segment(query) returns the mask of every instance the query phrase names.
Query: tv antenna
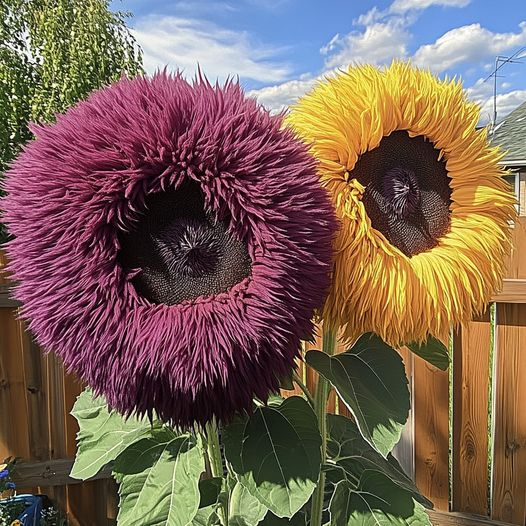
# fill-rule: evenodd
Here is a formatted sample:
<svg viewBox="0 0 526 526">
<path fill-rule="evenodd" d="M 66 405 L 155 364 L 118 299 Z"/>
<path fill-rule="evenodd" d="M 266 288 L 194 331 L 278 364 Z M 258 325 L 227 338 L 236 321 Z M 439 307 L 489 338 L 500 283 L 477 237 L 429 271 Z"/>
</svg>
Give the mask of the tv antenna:
<svg viewBox="0 0 526 526">
<path fill-rule="evenodd" d="M 522 47 L 517 51 L 510 56 L 504 56 L 500 55 L 496 56 L 495 61 L 495 67 L 493 71 L 484 79 L 484 83 L 492 77 L 494 78 L 493 95 L 493 114 L 492 127 L 491 131 L 493 132 L 495 128 L 497 119 L 497 78 L 501 78 L 503 77 L 497 74 L 500 69 L 505 65 L 511 63 L 518 64 L 522 64 L 521 59 L 525 57 L 526 55 L 522 56 L 520 54 L 526 51 L 526 47 Z"/>
</svg>

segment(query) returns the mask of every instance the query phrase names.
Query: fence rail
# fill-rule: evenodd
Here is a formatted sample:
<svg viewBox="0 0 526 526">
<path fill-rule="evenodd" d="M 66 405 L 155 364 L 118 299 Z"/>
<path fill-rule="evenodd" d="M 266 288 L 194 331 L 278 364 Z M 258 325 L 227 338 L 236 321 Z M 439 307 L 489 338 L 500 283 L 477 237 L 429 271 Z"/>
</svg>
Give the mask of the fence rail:
<svg viewBox="0 0 526 526">
<path fill-rule="evenodd" d="M 442 372 L 405 350 L 401 349 L 411 386 L 412 412 L 396 454 L 422 491 L 435 503 L 436 511 L 430 514 L 435 525 L 471 525 L 475 526 L 511 524 L 521 526 L 526 524 L 526 332 L 526 218 L 521 217 L 514 229 L 516 250 L 508 263 L 509 273 L 502 290 L 494 299 L 494 308 L 456 331 L 452 340 L 453 366 L 451 372 Z M 8 278 L 0 273 L 0 459 L 11 455 L 21 457 L 28 462 L 19 472 L 17 481 L 23 490 L 45 492 L 65 509 L 73 526 L 104 526 L 116 523 L 117 497 L 114 483 L 109 477 L 80 483 L 69 478 L 68 471 L 75 453 L 76 421 L 68 414 L 81 387 L 74 377 L 65 374 L 61 362 L 52 354 L 44 355 L 31 339 L 16 315 L 18 304 L 8 296 Z M 346 409 L 332 394 L 329 402 L 332 409 L 345 413 Z M 316 382 L 315 373 L 305 372 L 308 385 L 312 388 Z M 0 252 L 0 267 L 5 262 Z"/>
</svg>

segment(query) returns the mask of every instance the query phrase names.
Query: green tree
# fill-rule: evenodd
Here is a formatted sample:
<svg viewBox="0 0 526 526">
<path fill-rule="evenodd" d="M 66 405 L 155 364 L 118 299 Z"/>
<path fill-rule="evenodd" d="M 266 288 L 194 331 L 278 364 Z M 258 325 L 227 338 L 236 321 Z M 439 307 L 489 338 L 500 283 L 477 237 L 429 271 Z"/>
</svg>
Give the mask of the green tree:
<svg viewBox="0 0 526 526">
<path fill-rule="evenodd" d="M 109 11 L 109 0 L 1 0 L 0 5 L 0 176 L 18 153 L 22 145 L 32 137 L 28 126 L 29 122 L 48 122 L 53 120 L 56 113 L 62 112 L 93 90 L 118 79 L 122 74 L 134 76 L 142 72 L 142 53 L 125 23 L 128 13 Z M 5 238 L 2 230 L 0 239 Z"/>
</svg>

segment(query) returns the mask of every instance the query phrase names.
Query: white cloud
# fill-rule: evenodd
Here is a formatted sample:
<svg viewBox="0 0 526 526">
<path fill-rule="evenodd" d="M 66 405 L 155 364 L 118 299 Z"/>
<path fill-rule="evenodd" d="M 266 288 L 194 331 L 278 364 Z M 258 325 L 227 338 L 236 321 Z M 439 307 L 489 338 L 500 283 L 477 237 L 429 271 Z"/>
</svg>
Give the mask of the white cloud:
<svg viewBox="0 0 526 526">
<path fill-rule="evenodd" d="M 214 24 L 201 20 L 178 17 L 152 15 L 147 17 L 137 19 L 133 33 L 144 52 L 144 65 L 147 72 L 152 74 L 157 68 L 181 69 L 189 76 L 193 75 L 199 64 L 211 80 L 222 79 L 235 74 L 241 77 L 263 82 L 280 82 L 290 77 L 291 69 L 289 65 L 278 60 L 281 49 L 255 44 L 246 32 L 237 32 L 224 29 Z"/>
<path fill-rule="evenodd" d="M 493 92 L 493 83 L 482 78 L 479 78 L 473 85 L 465 89 L 466 94 L 468 98 L 472 100 L 481 104 L 489 97 L 491 97 Z"/>
<path fill-rule="evenodd" d="M 299 98 L 312 89 L 318 78 L 307 77 L 302 79 L 293 80 L 277 85 L 271 86 L 256 90 L 249 91 L 248 95 L 255 98 L 269 110 L 273 112 L 280 112 L 296 102 Z"/>
<path fill-rule="evenodd" d="M 330 43 L 322 49 L 328 56 L 325 62 L 326 68 L 332 68 L 353 63 L 368 63 L 379 64 L 387 62 L 395 58 L 403 58 L 407 56 L 407 46 L 410 36 L 406 29 L 405 25 L 398 20 L 394 19 L 384 22 L 375 22 L 367 26 L 363 32 L 353 31 L 342 37 L 338 36 L 332 39 Z"/>
<path fill-rule="evenodd" d="M 334 50 L 337 45 L 338 47 L 341 38 L 339 33 L 337 33 L 328 43 L 320 48 L 320 52 L 322 55 L 326 55 L 330 53 Z"/>
<path fill-rule="evenodd" d="M 459 8 L 467 6 L 471 0 L 395 0 L 388 10 L 393 13 L 402 13 L 411 10 L 424 10 L 432 6 L 455 7 L 459 7 Z"/>
<path fill-rule="evenodd" d="M 497 108 L 497 122 L 498 122 L 516 108 L 523 103 L 526 102 L 526 90 L 515 90 L 510 92 L 498 94 L 496 98 Z M 481 118 L 480 123 L 484 125 L 493 120 L 493 98 L 492 96 L 481 104 Z"/>
<path fill-rule="evenodd" d="M 491 79 L 485 82 L 483 78 L 480 78 L 471 86 L 465 89 L 466 94 L 469 99 L 479 104 L 481 108 L 481 115 L 480 124 L 486 124 L 492 121 L 494 112 L 493 85 Z M 497 93 L 496 101 L 497 107 L 497 120 L 500 120 L 521 104 L 526 101 L 526 90 L 513 90 L 505 93 Z M 511 86 L 509 83 L 502 83 L 501 88 L 505 89 Z M 506 88 L 503 84 L 507 84 Z"/>
<path fill-rule="evenodd" d="M 447 32 L 431 44 L 421 46 L 414 55 L 414 64 L 421 66 L 429 67 L 434 71 L 439 73 L 463 63 L 477 64 L 503 52 L 526 44 L 526 22 L 521 22 L 519 26 L 521 30 L 517 33 L 494 33 L 477 23 L 456 28 Z"/>
<path fill-rule="evenodd" d="M 365 13 L 360 15 L 358 18 L 353 21 L 353 25 L 365 26 L 369 26 L 373 24 L 386 18 L 388 14 L 388 10 L 380 10 L 376 5 L 374 7 Z"/>
<path fill-rule="evenodd" d="M 376 64 L 381 64 L 389 62 L 394 58 L 407 58 L 411 36 L 409 29 L 416 21 L 420 12 L 432 6 L 453 7 L 466 7 L 472 0 L 395 0 L 388 8 L 381 10 L 376 6 L 360 16 L 352 22 L 356 26 L 362 26 L 363 29 L 352 31 L 344 36 L 337 35 L 328 43 L 319 50 L 328 57 L 325 62 L 326 68 L 333 68 L 355 62 L 360 63 L 366 62 Z"/>
</svg>

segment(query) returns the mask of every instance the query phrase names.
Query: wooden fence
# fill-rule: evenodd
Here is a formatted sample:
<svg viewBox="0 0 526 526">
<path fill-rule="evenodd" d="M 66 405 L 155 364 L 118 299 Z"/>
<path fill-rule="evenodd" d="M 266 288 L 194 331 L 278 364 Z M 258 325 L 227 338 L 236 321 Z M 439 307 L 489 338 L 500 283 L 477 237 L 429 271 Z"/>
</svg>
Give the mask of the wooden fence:
<svg viewBox="0 0 526 526">
<path fill-rule="evenodd" d="M 116 523 L 117 496 L 113 480 L 106 475 L 104 479 L 81 483 L 68 477 L 75 453 L 76 421 L 69 413 L 81 387 L 73 376 L 65 374 L 60 360 L 53 354 L 44 355 L 32 340 L 16 316 L 17 304 L 9 297 L 7 279 L 0 274 L 0 462 L 7 456 L 21 457 L 25 462 L 16 470 L 14 479 L 20 492 L 41 492 L 47 494 L 68 514 L 69 522 L 72 526 L 104 526 Z M 4 256 L 0 252 L 0 266 L 5 263 Z"/>
<path fill-rule="evenodd" d="M 526 525 L 526 217 L 522 216 L 514 226 L 514 251 L 507 265 L 508 273 L 502 289 L 484 315 L 456 330 L 451 340 L 453 366 L 446 372 L 440 371 L 405 349 L 401 350 L 410 384 L 412 400 L 412 411 L 395 454 L 422 492 L 434 502 L 437 513 L 432 513 L 433 522 L 438 526 L 451 524 L 468 525 L 501 524 Z M 330 402 L 331 408 L 345 411 L 343 404 L 335 402 L 334 396 Z M 316 380 L 312 375 L 306 378 L 309 387 L 314 387 Z M 321 341 L 314 346 L 319 349 Z"/>
<path fill-rule="evenodd" d="M 514 228 L 516 250 L 508 264 L 509 272 L 502 291 L 486 314 L 462 327 L 452 336 L 453 366 L 450 372 L 442 372 L 402 349 L 412 392 L 412 413 L 397 450 L 398 457 L 420 488 L 435 504 L 437 512 L 432 513 L 433 522 L 438 525 L 526 524 L 526 217 L 521 217 Z M 115 524 L 117 498 L 114 484 L 104 472 L 99 479 L 81 484 L 67 477 L 75 451 L 76 421 L 68 414 L 81 387 L 73 377 L 64 373 L 61 363 L 54 355 L 44 356 L 16 318 L 16 304 L 9 298 L 7 280 L 0 275 L 0 459 L 9 455 L 22 457 L 28 463 L 19 468 L 17 481 L 23 490 L 44 492 L 57 501 L 68 514 L 71 525 L 100 526 Z M 345 413 L 345 408 L 331 395 L 331 407 Z M 312 375 L 306 379 L 312 388 L 317 379 Z"/>
</svg>

